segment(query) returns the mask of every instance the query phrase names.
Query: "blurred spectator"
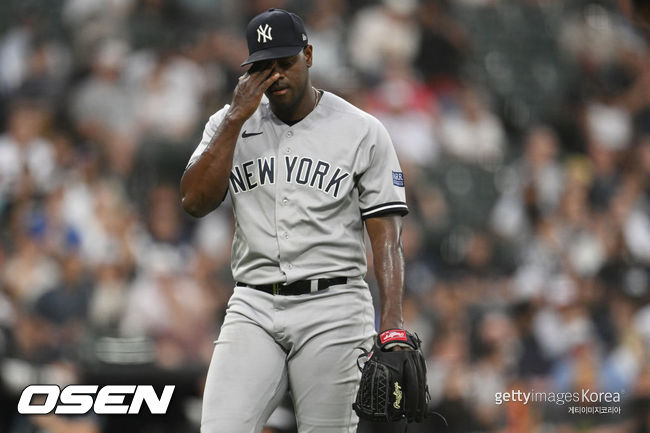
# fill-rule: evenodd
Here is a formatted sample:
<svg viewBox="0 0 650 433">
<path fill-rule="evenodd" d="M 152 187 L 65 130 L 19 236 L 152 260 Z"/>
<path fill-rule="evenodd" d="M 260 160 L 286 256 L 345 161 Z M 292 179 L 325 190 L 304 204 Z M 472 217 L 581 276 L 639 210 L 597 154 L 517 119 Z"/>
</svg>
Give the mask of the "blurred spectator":
<svg viewBox="0 0 650 433">
<path fill-rule="evenodd" d="M 628 146 L 631 138 L 632 132 L 631 124 L 632 120 L 629 112 L 622 107 L 615 104 L 599 102 L 594 101 L 586 107 L 586 124 L 588 137 L 596 137 L 600 145 L 613 150 L 621 150 Z"/>
<path fill-rule="evenodd" d="M 534 302 L 528 301 L 522 301 L 512 306 L 512 314 L 519 340 L 520 346 L 516 352 L 517 356 L 517 363 L 516 367 L 517 375 L 523 379 L 532 381 L 543 379 L 548 373 L 551 365 L 549 356 L 544 352 L 539 340 L 534 332 L 533 325 L 533 321 L 537 311 L 537 307 Z"/>
<path fill-rule="evenodd" d="M 35 309 L 53 324 L 59 327 L 70 325 L 77 327 L 83 324 L 86 320 L 89 301 L 93 288 L 92 283 L 77 252 L 72 251 L 61 258 L 61 278 L 52 289 L 41 295 L 36 301 Z M 73 339 L 72 343 L 78 342 Z"/>
<path fill-rule="evenodd" d="M 437 162 L 440 151 L 435 135 L 433 114 L 436 110 L 435 103 L 430 91 L 416 79 L 415 74 L 408 65 L 390 62 L 388 60 L 384 70 L 385 78 L 369 97 L 367 110 L 380 119 L 390 134 L 401 162 L 405 164 L 421 167 L 434 166 Z"/>
<path fill-rule="evenodd" d="M 162 185 L 153 188 L 149 191 L 148 204 L 146 213 L 148 230 L 150 237 L 145 235 L 141 240 L 142 244 L 140 254 L 137 258 L 142 263 L 147 261 L 147 254 L 150 252 L 145 250 L 152 246 L 172 246 L 178 248 L 182 248 L 187 247 L 188 240 L 185 236 L 185 234 L 178 205 L 179 199 L 179 193 L 175 187 L 168 185 Z"/>
<path fill-rule="evenodd" d="M 323 2 L 315 2 L 314 8 L 306 18 L 307 32 L 309 36 L 309 43 L 315 47 L 315 53 L 313 65 L 311 69 L 310 74 L 315 85 L 325 89 L 341 89 L 345 92 L 352 83 L 349 83 L 353 72 L 346 66 L 346 59 L 342 49 L 346 30 L 343 18 L 346 7 L 345 1 L 338 0 Z"/>
<path fill-rule="evenodd" d="M 563 188 L 563 171 L 558 162 L 559 143 L 553 130 L 547 127 L 537 127 L 530 130 L 526 137 L 523 156 L 505 170 L 501 186 L 501 196 L 495 206 L 491 219 L 492 228 L 500 235 L 511 239 L 522 236 L 530 230 L 529 223 L 535 224 L 540 217 L 547 215 L 556 209 L 559 203 Z"/>
<path fill-rule="evenodd" d="M 363 73 L 365 77 L 371 80 L 377 80 L 382 77 L 384 68 L 388 62 L 395 62 L 399 64 L 410 64 L 415 56 L 418 45 L 420 34 L 415 19 L 417 0 L 384 0 L 378 5 L 359 10 L 352 24 L 348 38 L 348 48 L 351 63 L 359 71 Z"/>
<path fill-rule="evenodd" d="M 644 43 L 639 34 L 616 8 L 612 7 L 615 3 L 592 1 L 594 2 L 578 2 L 569 7 L 562 21 L 562 27 L 559 39 L 566 50 L 588 69 L 603 65 L 611 64 L 618 57 L 622 50 L 630 50 L 641 49 Z"/>
<path fill-rule="evenodd" d="M 442 3 L 435 0 L 421 1 L 417 16 L 421 29 L 421 36 L 417 53 L 414 63 L 417 68 L 422 74 L 426 82 L 438 93 L 444 93 L 455 88 L 462 71 L 463 59 L 468 48 L 468 41 L 465 29 L 451 16 Z"/>
<path fill-rule="evenodd" d="M 457 108 L 448 112 L 443 111 L 440 116 L 438 136 L 444 152 L 452 157 L 468 163 L 488 166 L 500 163 L 505 153 L 505 135 L 501 124 L 495 115 L 491 113 L 486 104 L 475 89 L 465 86 L 459 93 Z"/>
<path fill-rule="evenodd" d="M 136 49 L 147 47 L 165 46 L 170 41 L 177 41 L 182 38 L 187 37 L 186 32 L 190 23 L 186 20 L 190 17 L 179 0 L 137 0 L 129 15 L 128 30 L 130 34 L 130 40 Z"/>
<path fill-rule="evenodd" d="M 170 249 L 159 248 L 148 255 L 147 269 L 144 274 L 133 282 L 120 326 L 120 333 L 125 336 L 153 336 L 156 342 L 157 362 L 167 367 L 178 367 L 192 363 L 207 363 L 211 355 L 210 339 L 213 316 L 210 308 L 211 303 L 206 301 L 200 286 L 194 281 L 187 277 L 181 257 Z"/>
<path fill-rule="evenodd" d="M 42 249 L 36 235 L 24 229 L 16 233 L 14 252 L 7 261 L 3 271 L 3 288 L 17 304 L 19 308 L 27 308 L 42 294 L 53 287 L 59 274 L 59 269 L 54 258 L 48 255 L 46 251 Z"/>
<path fill-rule="evenodd" d="M 29 68 L 29 57 L 31 49 L 31 45 L 34 37 L 35 17 L 27 15 L 23 17 L 16 26 L 6 31 L 0 38 L 0 89 L 11 92 L 16 90 L 22 83 L 26 75 Z"/>
<path fill-rule="evenodd" d="M 203 74 L 198 65 L 188 59 L 168 51 L 162 51 L 156 58 L 150 59 L 149 65 L 141 65 L 138 80 L 130 85 L 137 94 L 135 98 L 136 118 L 138 133 L 146 139 L 164 138 L 175 143 L 182 143 L 190 138 L 190 134 L 195 130 L 205 87 Z"/>
<path fill-rule="evenodd" d="M 109 132 L 133 133 L 136 127 L 134 114 L 135 102 L 134 95 L 129 93 L 122 80 L 122 69 L 129 49 L 123 41 L 112 39 L 103 42 L 94 53 L 91 72 L 90 76 L 81 83 L 75 91 L 70 106 L 70 114 L 81 136 L 96 142 L 100 144 Z"/>
<path fill-rule="evenodd" d="M 39 99 L 52 108 L 61 109 L 67 80 L 72 68 L 70 53 L 66 46 L 54 40 L 38 40 L 34 42 L 29 56 L 27 68 L 21 84 L 14 92 L 21 97 Z"/>
<path fill-rule="evenodd" d="M 126 22 L 137 0 L 114 0 L 109 2 L 98 0 L 65 0 L 61 12 L 63 21 L 69 29 L 72 37 L 72 46 L 79 61 L 84 62 L 93 59 L 84 59 L 85 54 L 91 52 L 101 45 L 102 41 L 121 38 L 128 29 Z M 90 66 L 88 63 L 83 66 Z"/>
<path fill-rule="evenodd" d="M 621 181 L 620 162 L 620 154 L 614 150 L 605 147 L 594 141 L 588 144 L 588 154 L 592 165 L 593 179 L 590 185 L 589 196 L 590 204 L 596 211 L 603 211 L 607 209 L 613 196 L 620 185 Z"/>
<path fill-rule="evenodd" d="M 54 184 L 54 177 L 56 168 L 55 153 L 51 142 L 42 136 L 48 117 L 47 112 L 38 103 L 22 100 L 15 103 L 11 109 L 7 130 L 0 137 L 0 197 L 5 197 L 2 201 L 46 193 Z"/>
<path fill-rule="evenodd" d="M 133 203 L 128 202 L 123 189 L 117 184 L 106 180 L 99 182 L 85 182 L 79 180 L 69 185 L 65 191 L 63 200 L 65 218 L 79 230 L 81 242 L 81 253 L 85 261 L 92 264 L 107 263 L 118 263 L 128 267 L 134 260 L 135 243 L 134 234 L 138 225 L 132 212 Z"/>
<path fill-rule="evenodd" d="M 126 307 L 129 284 L 129 276 L 127 270 L 118 264 L 108 262 L 98 266 L 96 272 L 96 280 L 88 307 L 88 320 L 95 333 L 106 335 L 117 335 L 118 326 Z"/>
</svg>

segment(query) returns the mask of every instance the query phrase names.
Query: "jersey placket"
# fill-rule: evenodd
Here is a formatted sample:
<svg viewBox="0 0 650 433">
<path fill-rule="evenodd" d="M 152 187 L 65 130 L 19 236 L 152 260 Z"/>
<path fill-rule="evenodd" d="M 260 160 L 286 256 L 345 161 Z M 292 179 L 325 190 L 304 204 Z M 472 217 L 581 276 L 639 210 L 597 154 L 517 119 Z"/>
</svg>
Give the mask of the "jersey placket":
<svg viewBox="0 0 650 433">
<path fill-rule="evenodd" d="M 276 206 L 275 213 L 276 219 L 275 221 L 279 255 L 279 266 L 281 271 L 286 277 L 288 282 L 293 281 L 292 275 L 296 272 L 295 270 L 294 257 L 290 229 L 293 204 L 293 198 L 295 195 L 295 185 L 287 180 L 287 174 L 286 157 L 291 157 L 296 155 L 295 132 L 293 127 L 286 127 L 281 129 L 278 150 L 278 180 L 276 184 L 275 205 Z"/>
</svg>

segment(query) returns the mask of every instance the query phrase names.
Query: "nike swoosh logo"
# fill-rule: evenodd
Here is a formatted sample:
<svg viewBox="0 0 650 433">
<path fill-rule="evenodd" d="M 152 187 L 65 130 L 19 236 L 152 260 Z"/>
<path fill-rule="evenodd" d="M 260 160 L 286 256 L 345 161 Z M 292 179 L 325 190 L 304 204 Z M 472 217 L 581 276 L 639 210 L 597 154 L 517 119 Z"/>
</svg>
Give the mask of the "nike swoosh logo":
<svg viewBox="0 0 650 433">
<path fill-rule="evenodd" d="M 264 132 L 247 133 L 247 132 L 245 129 L 240 137 L 245 138 L 262 134 Z"/>
</svg>

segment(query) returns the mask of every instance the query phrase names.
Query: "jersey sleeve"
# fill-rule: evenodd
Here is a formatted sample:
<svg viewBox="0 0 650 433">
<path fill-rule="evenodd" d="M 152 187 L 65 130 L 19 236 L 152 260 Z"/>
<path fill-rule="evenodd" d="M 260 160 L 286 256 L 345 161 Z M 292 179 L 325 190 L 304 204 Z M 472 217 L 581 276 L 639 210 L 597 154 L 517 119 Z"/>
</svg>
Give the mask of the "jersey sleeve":
<svg viewBox="0 0 650 433">
<path fill-rule="evenodd" d="M 223 120 L 227 111 L 229 108 L 229 104 L 228 104 L 211 116 L 205 126 L 201 141 L 191 156 L 187 165 L 186 164 L 186 169 L 198 160 L 201 155 L 205 150 L 211 141 L 218 127 Z"/>
<path fill-rule="evenodd" d="M 362 219 L 389 214 L 407 215 L 408 209 L 405 198 L 405 180 L 393 145 L 388 133 L 382 124 L 375 118 L 371 118 L 370 128 L 360 149 L 360 158 L 361 170 L 358 176 L 357 185 L 359 192 L 359 205 Z"/>
</svg>

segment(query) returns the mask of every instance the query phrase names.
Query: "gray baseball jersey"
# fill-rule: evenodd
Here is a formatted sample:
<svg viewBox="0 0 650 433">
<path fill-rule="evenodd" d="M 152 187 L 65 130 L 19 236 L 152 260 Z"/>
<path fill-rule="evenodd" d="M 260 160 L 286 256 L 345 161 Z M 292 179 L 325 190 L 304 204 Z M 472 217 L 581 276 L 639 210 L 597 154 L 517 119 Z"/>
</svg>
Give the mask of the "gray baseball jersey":
<svg viewBox="0 0 650 433">
<path fill-rule="evenodd" d="M 229 184 L 235 218 L 235 230 L 232 248 L 232 271 L 234 279 L 250 284 L 291 283 L 298 280 L 337 277 L 356 277 L 365 275 L 367 266 L 362 219 L 389 213 L 406 214 L 408 210 L 405 200 L 404 179 L 392 142 L 386 130 L 378 120 L 332 93 L 322 91 L 322 97 L 315 109 L 299 122 L 291 126 L 284 123 L 273 114 L 265 96 L 256 111 L 244 124 L 236 144 Z M 226 105 L 208 120 L 202 140 L 190 159 L 188 166 L 197 160 L 210 142 L 230 106 Z"/>
</svg>

